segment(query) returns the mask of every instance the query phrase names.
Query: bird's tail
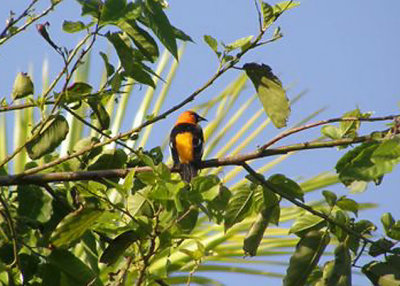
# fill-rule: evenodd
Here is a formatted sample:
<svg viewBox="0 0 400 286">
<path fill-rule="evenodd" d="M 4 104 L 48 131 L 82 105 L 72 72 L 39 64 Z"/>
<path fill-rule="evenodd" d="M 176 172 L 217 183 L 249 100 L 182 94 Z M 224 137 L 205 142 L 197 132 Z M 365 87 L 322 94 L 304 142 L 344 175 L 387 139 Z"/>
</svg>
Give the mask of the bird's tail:
<svg viewBox="0 0 400 286">
<path fill-rule="evenodd" d="M 190 164 L 190 163 L 188 164 L 181 164 L 180 167 L 180 174 L 183 180 L 186 182 L 190 183 L 193 177 L 197 176 L 198 172 L 198 168 L 194 164 Z"/>
</svg>

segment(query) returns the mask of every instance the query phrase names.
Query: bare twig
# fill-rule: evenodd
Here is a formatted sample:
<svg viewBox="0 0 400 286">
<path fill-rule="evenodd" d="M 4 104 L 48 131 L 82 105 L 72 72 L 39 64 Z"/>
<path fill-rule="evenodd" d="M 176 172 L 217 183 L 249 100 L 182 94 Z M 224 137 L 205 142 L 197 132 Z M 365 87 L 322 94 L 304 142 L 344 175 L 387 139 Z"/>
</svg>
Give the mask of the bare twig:
<svg viewBox="0 0 400 286">
<path fill-rule="evenodd" d="M 2 38 L 0 38 L 0 45 L 2 45 L 3 44 L 14 36 L 18 34 L 23 31 L 35 22 L 45 16 L 51 11 L 53 10 L 55 6 L 56 6 L 63 1 L 61 0 L 57 1 L 52 1 L 52 4 L 46 9 L 43 12 L 36 16 L 30 18 L 24 25 L 20 27 L 16 30 L 9 36 L 6 36 Z"/>
</svg>

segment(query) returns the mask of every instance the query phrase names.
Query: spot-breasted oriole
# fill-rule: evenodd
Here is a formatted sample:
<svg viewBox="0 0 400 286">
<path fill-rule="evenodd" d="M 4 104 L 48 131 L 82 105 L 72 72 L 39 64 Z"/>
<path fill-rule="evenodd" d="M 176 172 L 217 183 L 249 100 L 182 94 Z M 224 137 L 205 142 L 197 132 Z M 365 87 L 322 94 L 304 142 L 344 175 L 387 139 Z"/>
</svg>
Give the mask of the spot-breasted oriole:
<svg viewBox="0 0 400 286">
<path fill-rule="evenodd" d="M 190 180 L 197 175 L 203 152 L 203 148 L 204 138 L 202 129 L 198 122 L 207 120 L 194 112 L 190 110 L 182 113 L 178 118 L 170 134 L 170 148 L 174 163 L 174 167 L 179 169 L 180 174 L 183 180 L 190 183 Z"/>
</svg>

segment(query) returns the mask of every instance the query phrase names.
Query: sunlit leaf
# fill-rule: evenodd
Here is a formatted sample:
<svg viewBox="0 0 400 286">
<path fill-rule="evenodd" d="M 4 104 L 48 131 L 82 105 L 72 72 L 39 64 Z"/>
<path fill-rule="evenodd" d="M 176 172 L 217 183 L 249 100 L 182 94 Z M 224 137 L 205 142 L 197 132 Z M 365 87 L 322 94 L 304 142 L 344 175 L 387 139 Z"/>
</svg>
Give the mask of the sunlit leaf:
<svg viewBox="0 0 400 286">
<path fill-rule="evenodd" d="M 83 30 L 87 28 L 87 26 L 81 21 L 75 21 L 77 22 L 72 21 L 68 21 L 64 20 L 62 27 L 65 32 L 71 33 L 75 33 Z"/>
<path fill-rule="evenodd" d="M 249 186 L 245 185 L 236 190 L 231 198 L 225 213 L 225 217 L 224 221 L 225 231 L 227 230 L 235 224 L 241 221 L 245 218 L 249 211 L 252 203 L 252 199 L 254 194 L 254 192 Z"/>
<path fill-rule="evenodd" d="M 289 101 L 286 96 L 286 93 L 280 81 L 272 72 L 271 68 L 264 64 L 260 65 L 255 63 L 246 63 L 243 67 L 246 73 L 253 83 L 257 92 L 257 93 L 266 113 L 277 128 L 281 128 L 286 126 L 290 111 Z"/>
</svg>

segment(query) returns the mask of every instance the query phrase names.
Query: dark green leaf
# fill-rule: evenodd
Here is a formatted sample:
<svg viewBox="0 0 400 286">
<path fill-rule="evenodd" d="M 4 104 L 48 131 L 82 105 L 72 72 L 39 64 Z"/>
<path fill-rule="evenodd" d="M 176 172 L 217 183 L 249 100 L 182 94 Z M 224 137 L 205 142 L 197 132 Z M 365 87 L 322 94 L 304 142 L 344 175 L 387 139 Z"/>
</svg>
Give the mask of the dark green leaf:
<svg viewBox="0 0 400 286">
<path fill-rule="evenodd" d="M 200 193 L 200 194 L 205 201 L 212 201 L 213 199 L 219 195 L 220 188 L 219 184 L 220 182 L 219 178 L 215 175 L 210 175 L 206 176 L 199 176 L 194 178 L 191 183 L 192 183 L 193 189 L 194 191 Z"/>
<path fill-rule="evenodd" d="M 304 285 L 309 275 L 317 264 L 325 248 L 329 242 L 329 236 L 323 232 L 319 231 L 309 231 L 298 243 L 295 252 L 290 259 L 285 278 L 283 280 L 283 286 L 293 286 Z"/>
<path fill-rule="evenodd" d="M 92 285 L 97 286 L 102 284 L 101 282 L 94 272 L 85 264 L 79 259 L 70 252 L 66 250 L 58 249 L 54 249 L 51 253 L 47 258 L 50 264 L 56 267 L 60 271 L 67 275 L 75 284 L 73 285 Z"/>
<path fill-rule="evenodd" d="M 248 63 L 243 66 L 247 75 L 253 83 L 257 92 L 259 98 L 263 106 L 266 113 L 277 128 L 285 127 L 290 113 L 289 99 L 287 99 L 285 90 L 283 89 L 281 81 L 273 74 L 271 68 L 264 64 L 260 65 L 255 63 Z"/>
<path fill-rule="evenodd" d="M 35 139 L 25 145 L 29 156 L 33 160 L 38 159 L 44 155 L 53 152 L 61 143 L 66 137 L 69 131 L 68 123 L 65 118 L 61 115 L 54 116 L 50 116 L 50 118 L 41 131 L 39 135 Z M 42 125 L 40 123 L 33 128 L 35 129 Z"/>
<path fill-rule="evenodd" d="M 204 40 L 208 45 L 217 55 L 218 56 L 219 56 L 218 53 L 218 43 L 216 39 L 209 35 L 205 35 L 203 36 Z"/>
<path fill-rule="evenodd" d="M 100 258 L 100 262 L 109 265 L 113 264 L 117 261 L 120 256 L 122 256 L 126 249 L 133 243 L 140 238 L 139 237 L 134 231 L 130 230 L 123 233 L 119 235 L 110 242 L 110 243 L 104 251 Z"/>
<path fill-rule="evenodd" d="M 96 18 L 100 15 L 100 10 L 102 5 L 102 1 L 100 0 L 77 0 L 81 5 L 82 6 L 81 13 L 82 16 L 86 15 L 90 15 Z"/>
<path fill-rule="evenodd" d="M 323 218 L 313 215 L 307 212 L 301 216 L 296 219 L 289 231 L 289 233 L 294 233 L 301 236 L 301 235 L 310 230 L 314 230 L 319 229 L 325 226 L 327 224 L 326 223 Z"/>
<path fill-rule="evenodd" d="M 173 26 L 172 26 L 176 38 L 181 40 L 183 41 L 187 41 L 194 42 L 191 37 L 181 30 Z"/>
<path fill-rule="evenodd" d="M 117 53 L 121 63 L 125 71 L 126 75 L 132 78 L 138 82 L 155 87 L 154 82 L 151 77 L 145 69 L 144 66 L 135 55 L 135 51 L 130 47 L 127 44 L 122 37 L 122 33 L 108 33 L 107 37 L 114 47 Z"/>
<path fill-rule="evenodd" d="M 17 187 L 18 200 L 19 204 L 18 207 L 17 212 L 19 216 L 25 217 L 30 219 L 36 221 L 43 223 L 49 220 L 52 214 L 52 200 L 40 187 L 33 185 L 21 185 Z"/>
<path fill-rule="evenodd" d="M 136 46 L 149 61 L 155 62 L 159 55 L 159 52 L 157 44 L 150 34 L 136 24 L 136 22 L 132 20 L 126 21 L 122 20 L 118 22 L 118 26 L 125 32 L 126 32 L 133 41 Z"/>
<path fill-rule="evenodd" d="M 103 213 L 103 211 L 98 209 L 88 208 L 83 208 L 69 214 L 60 222 L 55 230 L 52 234 L 50 238 L 50 242 L 56 247 L 67 246 L 71 244 L 80 238 L 87 230 L 91 228 L 96 221 Z"/>
<path fill-rule="evenodd" d="M 103 7 L 102 5 L 101 14 L 101 20 L 105 22 L 113 21 L 117 21 L 118 20 L 125 15 L 127 6 L 126 0 L 105 0 Z"/>
<path fill-rule="evenodd" d="M 298 199 L 304 202 L 304 194 L 300 186 L 294 181 L 281 174 L 276 174 L 269 177 L 267 181 L 270 183 L 281 192 L 285 194 L 289 197 L 293 199 Z"/>
<path fill-rule="evenodd" d="M 72 33 L 78 32 L 83 30 L 87 28 L 87 27 L 82 21 L 78 21 L 74 22 L 75 21 L 68 21 L 64 20 L 62 27 L 65 32 Z"/>
<path fill-rule="evenodd" d="M 127 156 L 125 152 L 121 149 L 115 149 L 111 150 L 111 149 L 105 151 L 97 157 L 94 160 L 90 166 L 89 164 L 88 170 L 98 170 L 113 169 L 117 169 L 122 168 L 125 164 L 127 160 Z"/>
<path fill-rule="evenodd" d="M 391 286 L 400 285 L 400 257 L 394 255 L 388 257 L 386 262 L 373 261 L 367 264 L 362 267 L 362 271 L 374 285 L 387 286 Z"/>
<path fill-rule="evenodd" d="M 101 130 L 105 130 L 109 128 L 110 122 L 110 117 L 106 109 L 100 100 L 92 98 L 90 99 L 89 99 L 88 103 L 92 110 L 91 118 L 94 119 L 94 124 L 98 126 Z"/>
<path fill-rule="evenodd" d="M 162 8 L 161 4 L 159 2 L 152 0 L 146 0 L 145 11 L 144 9 L 145 14 L 148 18 L 149 22 L 149 26 L 155 34 L 163 44 L 171 53 L 174 57 L 178 60 L 177 46 L 175 32 Z"/>
<path fill-rule="evenodd" d="M 89 146 L 93 146 L 95 144 L 99 143 L 100 141 L 98 138 L 94 137 L 85 137 L 87 138 L 83 138 L 76 143 L 75 144 L 73 148 L 73 151 L 77 152 Z M 84 162 L 88 162 L 87 161 L 92 159 L 99 155 L 102 151 L 103 147 L 97 147 L 86 153 L 81 156 L 81 160 Z"/>
<path fill-rule="evenodd" d="M 40 261 L 38 257 L 34 255 L 29 255 L 25 253 L 18 254 L 19 258 L 19 262 L 21 267 L 21 271 L 23 276 L 24 282 L 28 282 L 30 280 L 37 274 L 38 266 L 38 265 Z"/>
<path fill-rule="evenodd" d="M 337 199 L 337 198 L 336 194 L 330 191 L 325 190 L 323 191 L 322 192 L 322 193 L 325 198 L 325 199 L 329 206 L 333 207 L 334 206 L 335 206 Z"/>
<path fill-rule="evenodd" d="M 270 222 L 272 217 L 277 213 L 277 209 L 279 213 L 279 205 L 276 205 L 265 209 L 257 216 L 256 220 L 251 227 L 244 240 L 243 249 L 245 253 L 251 256 L 256 256 L 257 250 L 264 235 L 265 230 Z"/>
<path fill-rule="evenodd" d="M 106 68 L 107 78 L 111 76 L 113 73 L 114 75 L 115 70 L 114 66 L 111 64 L 109 62 L 108 58 L 106 54 L 102 52 L 100 52 L 100 54 L 104 62 Z"/>
<path fill-rule="evenodd" d="M 235 224 L 241 221 L 245 218 L 248 213 L 253 202 L 253 196 L 254 192 L 249 186 L 245 185 L 237 189 L 231 198 L 225 213 L 224 221 L 225 231 L 227 230 Z"/>
<path fill-rule="evenodd" d="M 336 205 L 343 210 L 353 212 L 357 217 L 358 213 L 358 203 L 355 201 L 354 200 L 343 197 L 342 197 L 337 200 Z"/>
<path fill-rule="evenodd" d="M 394 245 L 394 243 L 388 239 L 382 238 L 372 243 L 374 244 L 371 244 L 368 254 L 374 257 L 384 254 L 390 251 L 390 250 Z"/>
<path fill-rule="evenodd" d="M 324 268 L 323 279 L 324 280 L 315 285 L 328 286 L 352 286 L 351 279 L 351 256 L 348 247 L 345 243 L 340 243 L 335 249 L 334 254 L 335 252 L 335 260 L 327 263 Z"/>
<path fill-rule="evenodd" d="M 82 82 L 76 82 L 71 85 L 71 86 L 67 88 L 65 92 L 63 92 L 56 94 L 56 97 L 62 97 L 62 101 L 68 103 L 79 101 L 90 96 L 92 90 L 92 86 L 86 83 Z"/>
</svg>

